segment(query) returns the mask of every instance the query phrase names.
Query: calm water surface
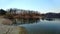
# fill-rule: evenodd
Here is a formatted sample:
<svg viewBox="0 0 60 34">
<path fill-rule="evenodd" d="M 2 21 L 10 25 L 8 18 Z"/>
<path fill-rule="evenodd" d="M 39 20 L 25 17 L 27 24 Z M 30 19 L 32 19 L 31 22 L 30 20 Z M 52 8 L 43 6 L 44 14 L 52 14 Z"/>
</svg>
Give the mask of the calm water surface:
<svg viewBox="0 0 60 34">
<path fill-rule="evenodd" d="M 18 26 L 22 26 L 25 27 L 28 33 L 29 34 L 60 34 L 60 19 L 48 20 L 44 20 L 40 19 L 37 23 L 35 22 L 36 23 L 26 24 L 22 24 Z"/>
</svg>

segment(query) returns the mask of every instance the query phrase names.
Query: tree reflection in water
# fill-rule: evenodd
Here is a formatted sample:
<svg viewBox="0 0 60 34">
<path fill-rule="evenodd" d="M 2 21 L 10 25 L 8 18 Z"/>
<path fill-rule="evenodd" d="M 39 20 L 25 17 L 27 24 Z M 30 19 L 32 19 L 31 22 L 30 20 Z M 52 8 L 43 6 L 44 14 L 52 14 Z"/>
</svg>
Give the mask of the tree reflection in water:
<svg viewBox="0 0 60 34">
<path fill-rule="evenodd" d="M 36 23 L 41 20 L 39 18 L 35 19 L 29 18 L 30 19 L 19 18 L 21 19 L 17 19 L 15 20 L 15 24 L 19 25 L 22 24 L 29 24 Z"/>
</svg>

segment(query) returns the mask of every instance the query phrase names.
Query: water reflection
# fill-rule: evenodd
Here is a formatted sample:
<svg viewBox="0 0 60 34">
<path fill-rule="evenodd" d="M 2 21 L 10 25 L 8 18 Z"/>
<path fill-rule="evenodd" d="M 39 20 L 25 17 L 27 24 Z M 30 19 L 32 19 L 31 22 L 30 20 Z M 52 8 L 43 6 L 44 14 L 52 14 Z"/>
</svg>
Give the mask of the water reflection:
<svg viewBox="0 0 60 34">
<path fill-rule="evenodd" d="M 31 19 L 33 18 L 28 19 L 24 19 L 20 18 L 22 19 L 18 19 L 16 20 L 17 24 L 16 22 L 17 25 L 23 24 L 27 24 L 38 23 L 39 20 L 40 22 L 40 19 Z"/>
<path fill-rule="evenodd" d="M 40 18 L 35 19 L 29 18 L 31 19 L 27 19 L 19 18 L 21 19 L 16 19 L 16 22 L 15 19 L 13 25 L 15 22 L 16 25 L 25 24 L 31 24 L 41 22 L 41 20 L 44 21 L 45 20 L 50 21 L 54 21 L 56 19 L 52 18 L 48 18 L 44 19 L 46 18 L 42 19 L 38 19 Z"/>
</svg>

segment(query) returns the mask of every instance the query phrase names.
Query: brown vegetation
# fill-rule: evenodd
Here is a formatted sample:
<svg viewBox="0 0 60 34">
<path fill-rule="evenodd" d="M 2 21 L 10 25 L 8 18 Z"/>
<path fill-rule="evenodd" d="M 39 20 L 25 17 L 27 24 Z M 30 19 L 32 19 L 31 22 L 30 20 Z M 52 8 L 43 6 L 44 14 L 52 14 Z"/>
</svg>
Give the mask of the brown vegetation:
<svg viewBox="0 0 60 34">
<path fill-rule="evenodd" d="M 12 25 L 13 24 L 11 20 L 7 19 L 5 19 L 2 23 L 2 24 L 7 25 Z"/>
</svg>

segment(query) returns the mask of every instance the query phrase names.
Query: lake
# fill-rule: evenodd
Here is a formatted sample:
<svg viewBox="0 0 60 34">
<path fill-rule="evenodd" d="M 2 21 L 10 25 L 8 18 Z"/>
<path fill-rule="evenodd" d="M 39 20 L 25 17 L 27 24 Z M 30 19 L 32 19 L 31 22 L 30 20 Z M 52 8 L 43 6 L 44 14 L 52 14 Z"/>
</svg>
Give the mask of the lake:
<svg viewBox="0 0 60 34">
<path fill-rule="evenodd" d="M 54 20 L 50 19 L 43 19 L 45 20 L 40 19 L 38 22 L 26 24 L 27 23 L 18 25 L 18 26 L 24 27 L 26 30 L 28 34 L 60 34 L 60 19 L 52 19 Z"/>
</svg>

